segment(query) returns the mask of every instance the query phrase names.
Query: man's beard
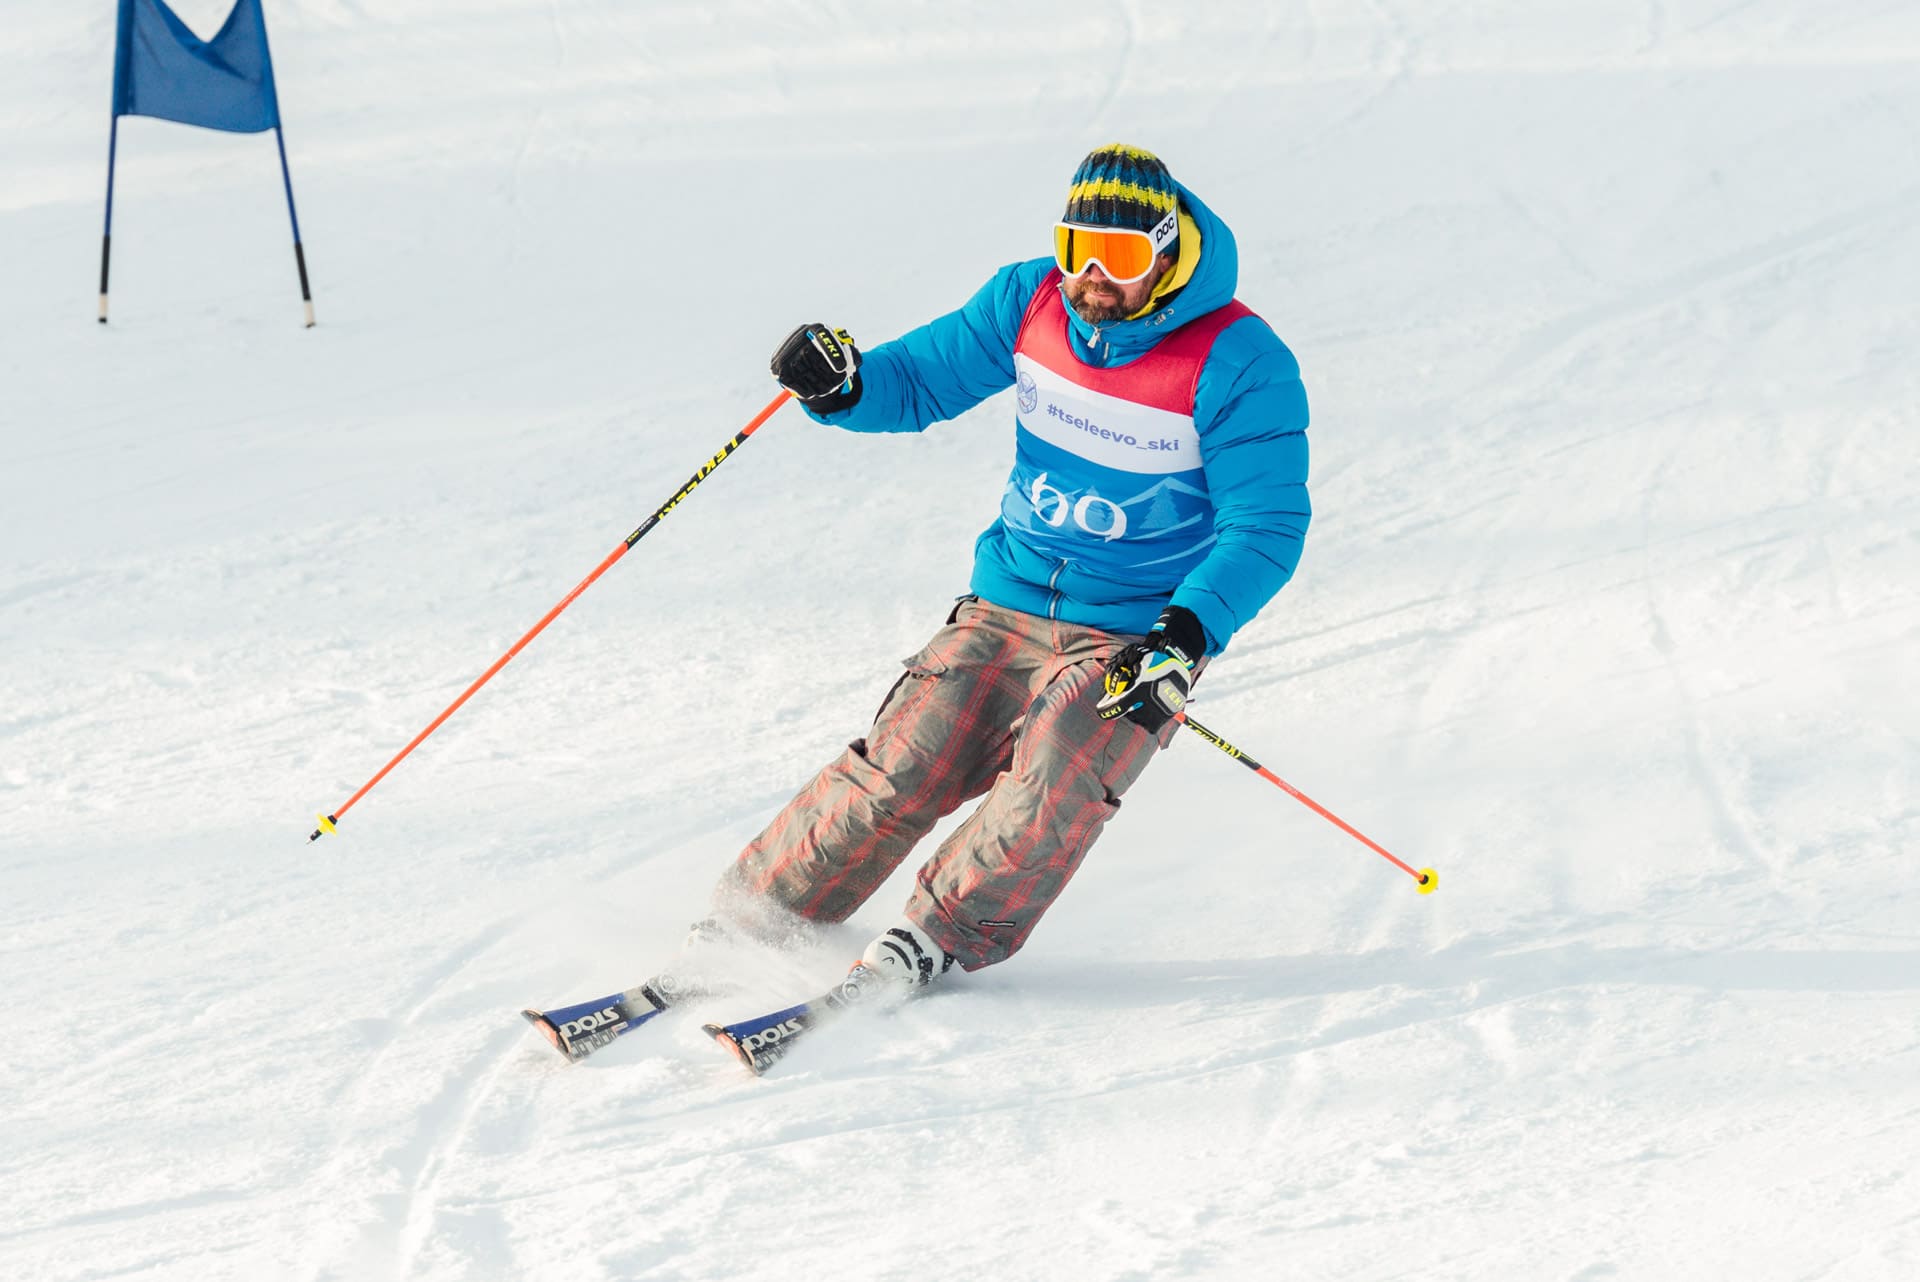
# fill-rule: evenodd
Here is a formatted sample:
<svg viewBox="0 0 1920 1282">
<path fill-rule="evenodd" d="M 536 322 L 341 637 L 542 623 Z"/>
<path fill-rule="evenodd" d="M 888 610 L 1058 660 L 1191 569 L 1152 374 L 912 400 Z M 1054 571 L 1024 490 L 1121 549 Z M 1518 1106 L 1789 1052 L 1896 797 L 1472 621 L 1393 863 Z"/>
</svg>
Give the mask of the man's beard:
<svg viewBox="0 0 1920 1282">
<path fill-rule="evenodd" d="M 1084 276 L 1068 284 L 1067 297 L 1076 314 L 1089 324 L 1100 325 L 1123 319 L 1128 313 L 1121 288 L 1110 283 L 1095 284 L 1089 277 Z"/>
</svg>

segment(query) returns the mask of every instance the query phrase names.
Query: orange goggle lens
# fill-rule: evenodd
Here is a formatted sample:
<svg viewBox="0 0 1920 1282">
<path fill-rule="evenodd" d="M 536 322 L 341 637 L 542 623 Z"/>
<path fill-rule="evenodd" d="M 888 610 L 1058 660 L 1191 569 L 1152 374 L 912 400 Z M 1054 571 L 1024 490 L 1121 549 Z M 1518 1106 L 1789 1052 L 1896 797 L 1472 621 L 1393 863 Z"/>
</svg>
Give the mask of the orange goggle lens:
<svg viewBox="0 0 1920 1282">
<path fill-rule="evenodd" d="M 1147 232 L 1128 229 L 1090 227 L 1062 222 L 1054 227 L 1055 260 L 1060 270 L 1068 277 L 1078 277 L 1096 262 L 1107 277 L 1117 284 L 1127 284 L 1142 280 L 1152 269 L 1158 252 L 1153 239 Z"/>
</svg>

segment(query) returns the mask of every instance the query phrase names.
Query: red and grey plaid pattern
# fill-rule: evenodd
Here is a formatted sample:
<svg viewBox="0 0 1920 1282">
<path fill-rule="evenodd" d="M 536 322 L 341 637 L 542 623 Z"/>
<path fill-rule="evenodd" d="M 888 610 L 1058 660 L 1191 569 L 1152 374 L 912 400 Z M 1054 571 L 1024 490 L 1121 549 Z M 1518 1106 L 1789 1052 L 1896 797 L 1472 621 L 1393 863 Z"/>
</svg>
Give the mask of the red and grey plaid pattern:
<svg viewBox="0 0 1920 1282">
<path fill-rule="evenodd" d="M 816 776 L 745 850 L 722 884 L 722 905 L 742 892 L 812 922 L 841 922 L 869 898 L 940 818 L 983 793 L 986 798 L 921 868 L 906 915 L 970 971 L 1005 959 L 1017 951 L 1073 874 L 1130 785 L 1162 742 L 1128 720 L 1101 721 L 1094 710 L 1104 664 L 1129 638 L 968 600 L 905 669 L 870 730 Z"/>
</svg>

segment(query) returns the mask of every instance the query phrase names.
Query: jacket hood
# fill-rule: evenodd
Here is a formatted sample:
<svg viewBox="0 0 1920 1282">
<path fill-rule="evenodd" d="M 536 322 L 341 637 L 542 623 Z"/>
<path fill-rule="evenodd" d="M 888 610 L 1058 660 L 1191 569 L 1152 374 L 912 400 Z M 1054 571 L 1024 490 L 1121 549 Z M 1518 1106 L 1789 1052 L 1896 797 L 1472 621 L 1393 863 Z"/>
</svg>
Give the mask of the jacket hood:
<svg viewBox="0 0 1920 1282">
<path fill-rule="evenodd" d="M 1228 226 L 1188 189 L 1176 182 L 1181 210 L 1199 232 L 1200 258 L 1188 283 L 1163 304 L 1145 315 L 1095 326 L 1081 318 L 1068 305 L 1067 316 L 1076 351 L 1087 364 L 1103 367 L 1122 365 L 1143 354 L 1174 329 L 1230 302 L 1237 289 L 1238 259 L 1236 242 Z M 1065 281 L 1060 282 L 1064 301 Z"/>
</svg>

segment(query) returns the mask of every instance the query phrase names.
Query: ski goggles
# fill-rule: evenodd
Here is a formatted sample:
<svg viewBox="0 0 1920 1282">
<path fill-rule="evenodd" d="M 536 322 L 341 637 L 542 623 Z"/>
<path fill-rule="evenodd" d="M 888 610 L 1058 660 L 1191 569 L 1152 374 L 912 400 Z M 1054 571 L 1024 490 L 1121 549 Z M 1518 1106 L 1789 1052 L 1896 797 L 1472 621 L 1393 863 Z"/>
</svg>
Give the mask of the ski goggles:
<svg viewBox="0 0 1920 1282">
<path fill-rule="evenodd" d="M 1060 271 L 1069 278 L 1079 277 L 1097 263 L 1108 278 L 1116 284 L 1129 284 L 1142 280 L 1151 272 L 1158 257 L 1178 237 L 1178 210 L 1171 212 L 1150 231 L 1082 225 L 1063 221 L 1056 223 L 1054 230 L 1055 261 Z"/>
</svg>

